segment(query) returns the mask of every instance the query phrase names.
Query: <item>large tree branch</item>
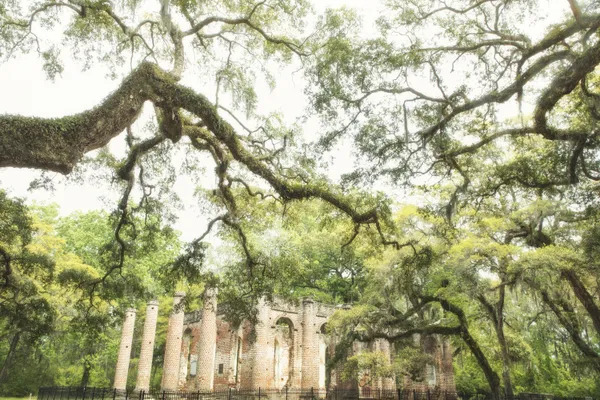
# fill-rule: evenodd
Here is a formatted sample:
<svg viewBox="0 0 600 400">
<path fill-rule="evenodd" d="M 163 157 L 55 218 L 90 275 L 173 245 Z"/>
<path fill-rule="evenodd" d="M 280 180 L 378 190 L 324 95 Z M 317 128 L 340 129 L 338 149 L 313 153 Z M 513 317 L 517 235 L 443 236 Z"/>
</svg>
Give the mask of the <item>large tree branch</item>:
<svg viewBox="0 0 600 400">
<path fill-rule="evenodd" d="M 576 296 L 585 308 L 592 320 L 595 329 L 598 335 L 600 335 L 600 309 L 594 300 L 594 298 L 589 292 L 580 278 L 574 270 L 563 270 L 562 277 L 568 281 Z"/>
<path fill-rule="evenodd" d="M 0 116 L 0 167 L 25 167 L 51 170 L 65 174 L 69 173 L 85 153 L 104 146 L 137 119 L 144 103 L 148 99 L 151 89 L 145 81 L 153 72 L 154 66 L 145 63 L 130 74 L 116 91 L 107 97 L 102 104 L 95 108 L 75 115 L 52 119 L 6 115 Z"/>
<path fill-rule="evenodd" d="M 569 67 L 557 74 L 550 84 L 538 99 L 534 113 L 534 119 L 537 130 L 541 132 L 547 138 L 553 140 L 558 140 L 562 139 L 573 140 L 573 138 L 563 138 L 563 135 L 547 126 L 547 113 L 551 111 L 560 99 L 571 92 L 584 78 L 588 74 L 593 71 L 600 62 L 600 41 L 599 41 L 575 59 Z"/>
<path fill-rule="evenodd" d="M 300 45 L 283 38 L 277 37 L 267 33 L 259 26 L 251 20 L 254 14 L 260 6 L 267 2 L 262 0 L 255 5 L 247 16 L 238 18 L 217 17 L 215 16 L 208 17 L 201 21 L 194 24 L 189 15 L 186 17 L 193 26 L 189 29 L 181 33 L 181 37 L 185 37 L 191 35 L 198 35 L 203 28 L 214 23 L 222 23 L 228 25 L 245 25 L 251 30 L 256 32 L 268 42 L 286 47 L 294 53 L 300 56 L 308 55 L 302 51 Z"/>
<path fill-rule="evenodd" d="M 127 77 L 118 89 L 96 108 L 71 116 L 54 119 L 14 116 L 0 116 L 0 167 L 25 167 L 52 170 L 66 174 L 70 172 L 86 152 L 102 147 L 136 120 L 145 101 L 151 101 L 167 112 L 171 110 L 183 109 L 199 117 L 216 140 L 229 151 L 232 157 L 253 173 L 267 181 L 283 200 L 299 200 L 319 197 L 349 215 L 356 224 L 376 224 L 380 222 L 377 207 L 361 211 L 340 192 L 323 184 L 309 184 L 284 178 L 275 173 L 268 165 L 250 152 L 244 145 L 231 125 L 220 117 L 214 105 L 204 96 L 176 83 L 177 77 L 150 63 L 144 62 Z"/>
<path fill-rule="evenodd" d="M 415 334 L 419 334 L 430 335 L 435 334 L 448 335 L 460 335 L 462 329 L 460 325 L 456 326 L 427 325 L 429 326 L 412 328 L 402 332 L 394 334 L 379 332 L 368 335 L 363 335 L 359 336 L 361 341 L 368 341 L 379 338 L 386 339 L 391 342 L 395 342 L 405 338 L 410 337 Z"/>
</svg>

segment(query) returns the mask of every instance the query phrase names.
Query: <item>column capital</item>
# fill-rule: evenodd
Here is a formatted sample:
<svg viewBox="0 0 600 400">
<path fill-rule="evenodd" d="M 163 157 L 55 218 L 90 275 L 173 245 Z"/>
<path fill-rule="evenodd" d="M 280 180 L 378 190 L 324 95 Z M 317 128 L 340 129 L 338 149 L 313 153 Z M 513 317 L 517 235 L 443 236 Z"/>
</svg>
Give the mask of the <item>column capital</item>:
<svg viewBox="0 0 600 400">
<path fill-rule="evenodd" d="M 151 300 L 147 302 L 147 305 L 150 306 L 157 306 L 159 305 L 159 301 L 157 300 Z"/>
<path fill-rule="evenodd" d="M 305 304 L 314 304 L 315 302 L 312 297 L 303 297 L 302 299 L 302 303 Z"/>
</svg>

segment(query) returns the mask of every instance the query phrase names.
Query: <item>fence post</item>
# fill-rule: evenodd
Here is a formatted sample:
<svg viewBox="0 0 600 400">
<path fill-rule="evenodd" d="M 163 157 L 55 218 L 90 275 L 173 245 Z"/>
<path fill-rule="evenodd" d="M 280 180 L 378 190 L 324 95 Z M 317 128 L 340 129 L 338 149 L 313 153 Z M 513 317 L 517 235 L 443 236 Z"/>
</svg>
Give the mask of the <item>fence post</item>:
<svg viewBox="0 0 600 400">
<path fill-rule="evenodd" d="M 197 393 L 197 400 L 200 400 L 200 390 L 198 390 Z"/>
<path fill-rule="evenodd" d="M 413 391 L 413 400 L 417 400 L 416 390 L 414 388 Z"/>
<path fill-rule="evenodd" d="M 258 396 L 259 400 L 261 399 L 261 389 L 259 385 Z"/>
<path fill-rule="evenodd" d="M 116 398 L 116 390 L 118 389 L 114 388 L 113 391 L 113 400 L 117 399 Z"/>
<path fill-rule="evenodd" d="M 104 397 L 106 388 L 104 388 L 102 389 L 101 400 L 104 400 Z"/>
</svg>

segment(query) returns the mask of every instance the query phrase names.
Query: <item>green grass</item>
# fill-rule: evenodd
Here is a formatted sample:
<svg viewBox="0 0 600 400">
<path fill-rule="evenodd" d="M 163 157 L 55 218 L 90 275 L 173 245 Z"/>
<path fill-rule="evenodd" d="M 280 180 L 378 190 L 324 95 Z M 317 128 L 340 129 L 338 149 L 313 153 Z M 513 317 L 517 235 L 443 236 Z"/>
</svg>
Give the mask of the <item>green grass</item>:
<svg viewBox="0 0 600 400">
<path fill-rule="evenodd" d="M 29 396 L 25 397 L 1 397 L 0 395 L 0 400 L 29 400 Z M 32 396 L 32 400 L 35 400 L 36 398 L 36 396 Z"/>
</svg>

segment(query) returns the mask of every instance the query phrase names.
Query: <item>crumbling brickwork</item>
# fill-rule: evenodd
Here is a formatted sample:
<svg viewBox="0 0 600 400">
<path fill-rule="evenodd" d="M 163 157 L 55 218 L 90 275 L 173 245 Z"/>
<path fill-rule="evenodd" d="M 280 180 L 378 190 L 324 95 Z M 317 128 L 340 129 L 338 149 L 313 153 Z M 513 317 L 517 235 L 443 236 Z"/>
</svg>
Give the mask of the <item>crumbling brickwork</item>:
<svg viewBox="0 0 600 400">
<path fill-rule="evenodd" d="M 180 358 L 182 343 L 184 316 L 184 312 L 182 308 L 178 306 L 185 295 L 181 291 L 174 294 L 173 309 L 169 318 L 168 324 L 163 367 L 162 390 L 177 390 L 179 385 L 179 374 L 181 361 Z"/>
<path fill-rule="evenodd" d="M 428 363 L 422 373 L 423 380 L 419 381 L 413 381 L 408 377 L 404 377 L 403 384 L 403 389 L 421 391 L 430 391 L 434 393 L 451 392 L 456 392 L 452 363 L 452 351 L 449 339 L 439 335 L 426 335 L 428 336 L 414 335 L 415 343 L 420 345 L 424 352 L 432 357 L 432 363 Z"/>
<path fill-rule="evenodd" d="M 217 308 L 216 289 L 210 288 L 205 291 L 203 301 L 202 316 L 200 330 L 201 333 L 198 344 L 198 362 L 197 389 L 203 391 L 212 391 L 213 389 L 215 374 L 215 360 L 217 341 L 217 325 L 216 318 Z"/>
<path fill-rule="evenodd" d="M 125 389 L 127 384 L 127 379 L 130 361 L 135 321 L 136 310 L 132 308 L 126 309 L 124 321 L 122 327 L 121 338 L 116 367 L 115 376 L 113 387 L 116 389 L 121 390 Z"/>
<path fill-rule="evenodd" d="M 212 390 L 220 390 L 230 387 L 250 389 L 274 389 L 307 387 L 324 388 L 327 380 L 325 363 L 327 354 L 333 347 L 325 337 L 323 326 L 336 308 L 307 300 L 296 305 L 284 303 L 267 304 L 263 302 L 259 306 L 258 321 L 255 325 L 245 321 L 238 329 L 222 319 L 218 307 L 215 315 L 214 360 L 212 366 L 207 362 L 203 367 L 199 358 L 198 375 L 203 374 L 207 380 L 212 373 Z M 191 332 L 191 348 L 197 342 L 210 336 L 211 332 L 207 331 L 213 325 L 204 323 L 204 311 L 186 314 L 185 328 Z M 180 389 L 193 390 L 203 390 L 209 388 L 197 386 L 189 373 L 185 383 L 180 384 Z M 190 353 L 188 363 L 192 360 Z"/>
<path fill-rule="evenodd" d="M 156 327 L 158 315 L 158 301 L 154 300 L 147 303 L 146 314 L 143 330 L 142 338 L 142 342 L 138 364 L 138 372 L 136 382 L 136 390 L 149 390 L 152 364 L 155 338 Z"/>
<path fill-rule="evenodd" d="M 216 289 L 208 289 L 204 296 L 204 305 L 201 310 L 185 314 L 177 305 L 183 299 L 184 293 L 176 293 L 174 297 L 174 309 L 169 318 L 164 357 L 162 390 L 212 391 L 230 388 L 247 389 L 272 389 L 297 388 L 321 390 L 328 388 L 358 389 L 361 397 L 371 397 L 373 390 L 396 390 L 395 378 L 371 378 L 368 371 L 361 371 L 355 379 L 342 380 L 343 361 L 336 366 L 337 370 L 330 370 L 328 359 L 334 356 L 336 338 L 328 335 L 325 328 L 328 318 L 339 308 L 304 299 L 296 305 L 280 301 L 268 304 L 264 301 L 259 304 L 256 324 L 245 321 L 239 326 L 233 326 L 224 319 L 225 308 L 217 306 Z M 414 382 L 404 377 L 400 386 L 404 389 L 444 391 L 455 392 L 455 386 L 452 365 L 452 351 L 448 340 L 437 336 L 426 336 L 414 335 L 414 341 L 433 359 L 425 368 L 422 380 Z M 125 320 L 119 357 L 115 387 L 125 388 L 135 311 L 130 309 Z M 391 344 L 382 338 L 367 343 L 355 341 L 348 351 L 347 357 L 367 351 L 381 351 L 391 363 L 396 352 Z M 150 374 L 150 367 L 146 362 L 150 353 L 147 348 L 141 354 L 137 389 L 147 389 L 146 379 Z M 147 312 L 147 324 L 156 321 L 156 313 L 149 302 Z M 143 345 L 150 345 L 150 327 L 144 329 Z"/>
</svg>

